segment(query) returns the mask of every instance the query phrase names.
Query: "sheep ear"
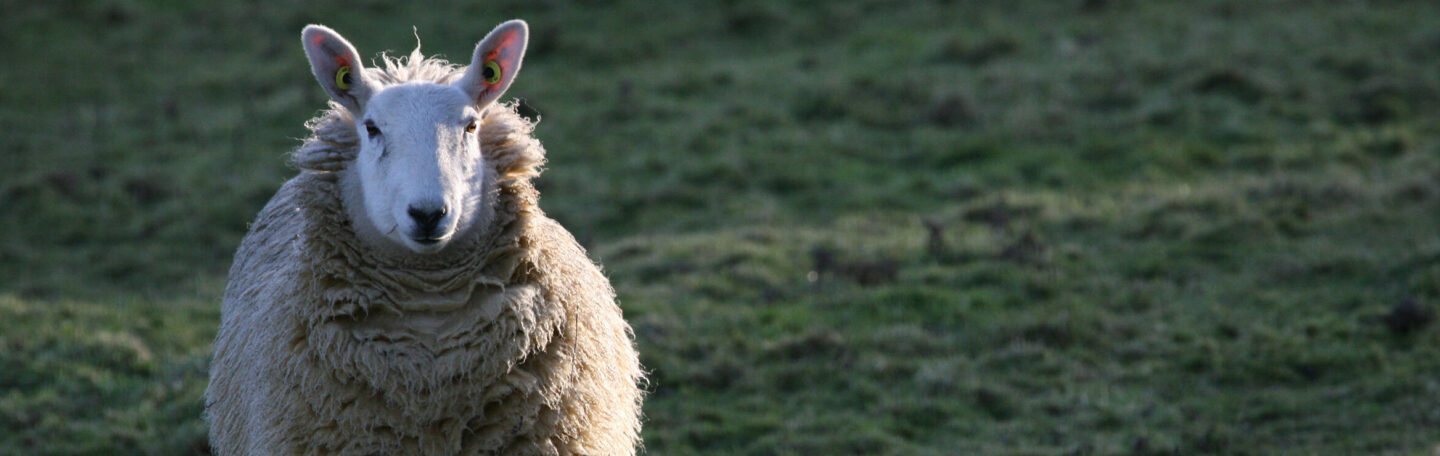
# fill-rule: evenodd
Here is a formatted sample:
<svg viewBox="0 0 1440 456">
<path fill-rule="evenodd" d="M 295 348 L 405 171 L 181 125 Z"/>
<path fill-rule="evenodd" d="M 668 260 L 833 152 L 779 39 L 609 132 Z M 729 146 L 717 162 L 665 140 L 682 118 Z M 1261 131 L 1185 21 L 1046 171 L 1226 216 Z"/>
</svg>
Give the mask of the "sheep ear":
<svg viewBox="0 0 1440 456">
<path fill-rule="evenodd" d="M 528 26 L 524 21 L 516 19 L 502 23 L 489 33 L 476 47 L 470 66 L 462 78 L 454 83 L 458 87 L 470 97 L 476 107 L 482 110 L 497 99 L 507 90 L 521 66 L 528 39 Z"/>
<path fill-rule="evenodd" d="M 302 30 L 302 42 L 314 76 L 330 97 L 358 116 L 362 113 L 364 105 L 373 92 L 373 86 L 366 76 L 366 72 L 356 51 L 350 43 L 333 30 L 321 25 L 309 25 Z"/>
</svg>

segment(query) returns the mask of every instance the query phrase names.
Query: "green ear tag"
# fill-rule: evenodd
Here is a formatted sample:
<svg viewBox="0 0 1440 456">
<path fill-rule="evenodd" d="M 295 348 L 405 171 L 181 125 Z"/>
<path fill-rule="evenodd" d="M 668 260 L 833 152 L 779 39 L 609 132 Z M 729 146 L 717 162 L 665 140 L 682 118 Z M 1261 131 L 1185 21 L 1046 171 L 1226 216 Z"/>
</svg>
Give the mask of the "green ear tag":
<svg viewBox="0 0 1440 456">
<path fill-rule="evenodd" d="M 502 70 L 499 64 L 493 60 L 489 60 L 484 63 L 483 75 L 485 84 L 490 85 L 494 85 L 500 81 L 502 74 Z"/>
<path fill-rule="evenodd" d="M 337 87 L 343 90 L 348 90 L 351 85 L 351 66 L 342 66 L 337 71 L 335 75 L 335 82 Z"/>
</svg>

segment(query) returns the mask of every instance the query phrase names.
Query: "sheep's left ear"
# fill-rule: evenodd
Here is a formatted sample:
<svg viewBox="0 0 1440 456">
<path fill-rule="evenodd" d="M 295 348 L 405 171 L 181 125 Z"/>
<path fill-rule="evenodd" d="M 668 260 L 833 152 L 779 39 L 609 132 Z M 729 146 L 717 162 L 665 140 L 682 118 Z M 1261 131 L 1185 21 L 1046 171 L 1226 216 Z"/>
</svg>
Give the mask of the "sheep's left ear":
<svg viewBox="0 0 1440 456">
<path fill-rule="evenodd" d="M 502 23 L 493 30 L 477 45 L 470 65 L 464 76 L 454 84 L 467 94 L 477 108 L 482 110 L 497 99 L 507 90 L 520 68 L 528 40 L 528 26 L 524 21 L 516 19 Z"/>
</svg>

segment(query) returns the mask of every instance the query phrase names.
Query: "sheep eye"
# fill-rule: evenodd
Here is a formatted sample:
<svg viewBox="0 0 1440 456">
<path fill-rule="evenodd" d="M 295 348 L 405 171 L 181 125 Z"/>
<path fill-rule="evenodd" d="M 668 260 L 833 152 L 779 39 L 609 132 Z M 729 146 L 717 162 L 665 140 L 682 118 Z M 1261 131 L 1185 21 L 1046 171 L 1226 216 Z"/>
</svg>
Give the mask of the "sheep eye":
<svg viewBox="0 0 1440 456">
<path fill-rule="evenodd" d="M 471 122 L 466 126 L 465 131 L 467 133 L 474 133 L 477 129 L 476 123 L 475 122 Z"/>
<path fill-rule="evenodd" d="M 368 136 L 372 139 L 381 134 L 380 129 L 376 126 L 371 121 L 367 121 L 365 125 Z"/>
</svg>

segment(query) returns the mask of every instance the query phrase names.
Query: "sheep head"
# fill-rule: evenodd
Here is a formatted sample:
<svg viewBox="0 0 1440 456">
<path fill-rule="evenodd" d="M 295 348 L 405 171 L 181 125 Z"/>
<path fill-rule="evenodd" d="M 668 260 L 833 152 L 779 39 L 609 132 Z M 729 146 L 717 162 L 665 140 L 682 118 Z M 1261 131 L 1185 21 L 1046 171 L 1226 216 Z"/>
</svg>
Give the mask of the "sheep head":
<svg viewBox="0 0 1440 456">
<path fill-rule="evenodd" d="M 359 188 L 344 197 L 357 231 L 377 233 L 379 238 L 418 254 L 438 253 L 456 237 L 486 223 L 485 197 L 486 171 L 484 151 L 480 149 L 478 128 L 484 113 L 510 85 L 520 67 L 528 39 L 527 24 L 517 19 L 497 25 L 476 47 L 470 65 L 462 77 L 449 84 L 413 82 L 383 87 L 368 75 L 353 46 L 332 29 L 317 25 L 306 26 L 301 37 L 314 76 L 330 97 L 351 113 L 359 140 L 358 152 L 350 169 Z"/>
</svg>

